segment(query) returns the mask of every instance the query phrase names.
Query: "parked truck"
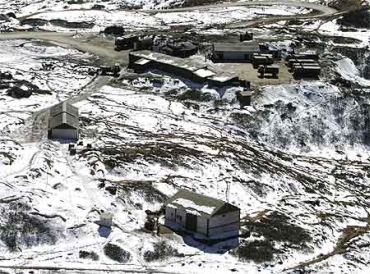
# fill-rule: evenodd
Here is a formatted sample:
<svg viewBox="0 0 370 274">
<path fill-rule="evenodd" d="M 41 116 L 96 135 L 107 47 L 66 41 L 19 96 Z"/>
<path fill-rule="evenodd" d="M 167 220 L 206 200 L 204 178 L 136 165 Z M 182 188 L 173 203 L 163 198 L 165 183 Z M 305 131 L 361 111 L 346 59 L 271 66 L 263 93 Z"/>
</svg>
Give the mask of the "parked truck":
<svg viewBox="0 0 370 274">
<path fill-rule="evenodd" d="M 252 58 L 251 63 L 252 61 L 253 68 L 259 68 L 260 65 L 270 65 L 274 63 L 274 60 L 271 54 L 256 54 L 252 56 Z"/>
<path fill-rule="evenodd" d="M 117 63 L 113 66 L 101 66 L 100 69 L 100 74 L 103 75 L 111 75 L 115 77 L 118 77 L 120 73 L 121 69 L 120 64 Z"/>
<path fill-rule="evenodd" d="M 288 66 L 292 68 L 293 65 L 296 64 L 314 64 L 318 65 L 318 64 L 317 60 L 311 59 L 290 59 L 288 62 Z"/>
<path fill-rule="evenodd" d="M 318 78 L 321 72 L 321 67 L 319 66 L 310 66 L 304 65 L 306 66 L 301 65 L 300 66 L 296 66 L 293 71 L 293 74 L 295 78 L 306 78 L 304 77 L 311 78 Z"/>
<path fill-rule="evenodd" d="M 279 74 L 279 69 L 278 65 L 269 65 L 265 66 L 260 66 L 258 69 L 258 73 L 260 73 L 261 78 L 264 78 L 265 74 L 269 74 L 273 76 L 271 77 L 277 78 L 278 72 Z"/>
</svg>

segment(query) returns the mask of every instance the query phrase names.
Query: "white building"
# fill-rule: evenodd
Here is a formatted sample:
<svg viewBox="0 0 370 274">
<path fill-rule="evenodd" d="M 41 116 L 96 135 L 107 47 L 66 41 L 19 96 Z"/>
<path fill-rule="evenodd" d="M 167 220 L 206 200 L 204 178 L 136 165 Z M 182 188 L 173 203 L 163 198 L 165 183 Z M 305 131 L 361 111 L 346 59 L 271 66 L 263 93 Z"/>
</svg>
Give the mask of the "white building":
<svg viewBox="0 0 370 274">
<path fill-rule="evenodd" d="M 230 237 L 239 235 L 240 219 L 240 209 L 226 202 L 192 192 L 185 190 L 180 190 L 169 200 L 166 206 L 166 214 L 165 212 L 166 225 L 174 229 L 183 230 L 204 236 L 207 238 L 213 238 L 213 239 Z"/>
<path fill-rule="evenodd" d="M 79 136 L 79 118 L 78 109 L 67 102 L 63 102 L 50 108 L 50 113 L 49 126 L 49 130 L 48 134 L 49 138 L 58 139 L 68 139 L 77 140 Z"/>
<path fill-rule="evenodd" d="M 213 57 L 214 61 L 238 61 L 242 62 L 251 60 L 253 54 L 260 53 L 261 51 L 258 43 L 213 43 Z"/>
</svg>

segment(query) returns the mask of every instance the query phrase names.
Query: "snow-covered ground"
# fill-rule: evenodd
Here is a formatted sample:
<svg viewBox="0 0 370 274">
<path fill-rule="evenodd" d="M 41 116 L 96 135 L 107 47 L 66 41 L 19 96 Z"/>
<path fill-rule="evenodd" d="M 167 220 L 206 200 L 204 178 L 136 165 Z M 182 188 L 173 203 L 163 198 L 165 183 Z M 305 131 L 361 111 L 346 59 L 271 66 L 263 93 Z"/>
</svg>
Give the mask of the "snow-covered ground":
<svg viewBox="0 0 370 274">
<path fill-rule="evenodd" d="M 338 148 L 326 143 L 326 138 L 336 133 L 344 139 L 337 141 L 346 145 L 346 136 L 337 132 L 331 111 L 327 108 L 331 100 L 343 98 L 337 88 L 317 81 L 279 87 L 267 87 L 262 94 L 256 97 L 253 107 L 241 111 L 235 100 L 235 90 L 229 88 L 223 101 L 214 89 L 167 77 L 159 81 L 149 79 L 157 76 L 153 73 L 150 77 L 123 81 L 119 87 L 104 86 L 87 100 L 78 103 L 81 119 L 81 139 L 92 144 L 92 149 L 79 148 L 76 156 L 69 155 L 68 144 L 45 140 L 33 144 L 13 143 L 9 140 L 3 142 L 1 150 L 12 151 L 12 164 L 8 157 L 3 159 L 3 200 L 14 199 L 31 207 L 24 212 L 36 219 L 44 220 L 43 236 L 31 242 L 20 233 L 15 242 L 23 250 L 20 256 L 8 251 L 4 244 L 1 266 L 19 263 L 44 266 L 50 265 L 77 268 L 85 267 L 86 259 L 80 258 L 80 251 L 93 252 L 99 257 L 96 261 L 89 261 L 89 268 L 100 269 L 108 266 L 112 269 L 154 269 L 179 273 L 228 273 L 234 271 L 253 273 L 278 273 L 307 261 L 320 258 L 320 254 L 329 255 L 327 259 L 306 268 L 322 274 L 327 268 L 335 272 L 340 268 L 343 273 L 364 269 L 370 260 L 366 245 L 370 240 L 368 234 L 359 230 L 366 226 L 368 214 L 366 204 L 368 156 L 363 152 L 359 158 L 354 149 L 338 153 Z M 267 264 L 256 263 L 251 260 L 242 261 L 221 245 L 209 247 L 192 241 L 189 237 L 154 235 L 142 231 L 146 217 L 145 210 L 157 211 L 168 196 L 172 195 L 181 187 L 224 200 L 229 196 L 230 202 L 240 207 L 242 217 L 258 218 L 268 221 L 268 215 L 279 213 L 270 224 L 272 228 L 289 223 L 284 229 L 293 229 L 300 240 L 280 233 L 256 230 L 242 245 L 255 241 L 259 242 L 267 239 L 273 246 L 273 260 Z M 289 125 L 294 124 L 294 132 L 309 135 L 315 130 L 302 120 L 293 120 L 318 116 L 326 126 L 319 128 L 323 143 L 306 137 L 304 146 L 293 143 L 283 152 L 280 140 L 267 138 L 284 138 L 290 131 Z M 121 264 L 110 259 L 103 251 L 107 243 L 115 244 L 130 254 L 128 263 Z M 114 213 L 114 226 L 108 238 L 100 237 L 97 223 L 101 212 Z M 154 251 L 154 246 L 163 241 L 177 251 L 166 255 L 159 261 L 146 261 L 145 252 Z M 355 239 L 344 252 L 340 249 L 350 243 L 345 240 L 345 231 L 356 233 Z M 249 114 L 262 121 L 260 128 L 248 121 Z M 361 262 L 351 262 L 348 257 L 357 255 L 361 248 Z M 117 187 L 117 194 L 110 193 L 107 187 Z M 359 139 L 355 141 L 359 148 L 363 145 Z M 259 112 L 271 110 L 260 117 Z M 283 120 L 283 108 L 288 112 Z M 259 138 L 253 137 L 254 131 L 258 132 Z M 199 90 L 197 97 L 190 94 Z M 225 192 L 230 182 L 230 193 Z M 176 252 L 186 255 L 178 258 Z M 11 217 L 4 215 L 2 221 Z"/>
<path fill-rule="evenodd" d="M 146 9 L 155 8 L 166 8 L 175 5 L 181 4 L 184 0 L 133 0 L 111 1 L 94 0 L 84 1 L 81 3 L 70 1 L 68 1 L 72 3 L 69 3 L 66 1 L 48 0 L 44 1 L 34 1 L 22 0 L 18 1 L 0 0 L 0 13 L 14 12 L 20 16 L 24 16 L 43 11 L 69 10 L 84 9 L 91 9 L 97 6 L 101 6 L 107 10 L 115 10 L 121 8 L 142 8 Z"/>
<path fill-rule="evenodd" d="M 105 27 L 113 25 L 119 25 L 129 29 L 167 29 L 171 26 L 185 25 L 190 27 L 203 28 L 214 25 L 222 25 L 235 22 L 252 20 L 258 18 L 274 15 L 289 15 L 310 13 L 309 9 L 284 6 L 268 6 L 266 7 L 241 7 L 215 8 L 208 11 L 190 11 L 166 13 L 158 13 L 154 15 L 142 12 L 128 11 L 105 11 L 91 10 L 61 11 L 40 13 L 30 17 L 30 19 L 40 19 L 49 21 L 54 20 L 62 20 L 70 22 L 88 22 L 95 26 L 88 31 L 98 32 L 102 31 Z M 40 27 L 43 29 L 52 30 L 61 30 L 61 28 L 55 27 L 51 22 L 49 25 Z"/>
<path fill-rule="evenodd" d="M 8 88 L 4 88 L 0 89 L 0 97 L 2 102 L 0 127 L 2 134 L 7 134 L 24 123 L 31 114 L 40 109 L 50 106 L 77 94 L 81 89 L 91 81 L 92 77 L 87 74 L 88 66 L 82 65 L 93 58 L 88 54 L 84 54 L 75 50 L 68 49 L 39 41 L 14 40 L 12 41 L 0 41 L 0 72 L 10 72 L 14 79 L 9 81 L 11 86 L 16 85 L 20 81 L 25 81 L 36 86 L 43 92 L 35 93 L 29 98 L 17 99 L 7 95 Z M 51 66 L 51 70 L 45 70 L 43 65 L 47 64 Z"/>
<path fill-rule="evenodd" d="M 93 56 L 52 44 L 39 41 L 0 41 L 0 70 L 10 72 L 14 80 L 1 80 L 0 139 L 0 268 L 7 273 L 19 273 L 12 269 L 16 264 L 38 274 L 46 273 L 36 268 L 58 267 L 67 273 L 106 272 L 115 269 L 119 272 L 206 273 L 290 273 L 368 273 L 370 262 L 369 196 L 370 144 L 369 80 L 364 78 L 365 60 L 351 60 L 345 53 L 329 52 L 338 44 L 329 40 L 320 61 L 325 71 L 322 80 L 293 82 L 285 85 L 260 87 L 254 94 L 252 106 L 241 109 L 234 94 L 242 88 L 216 89 L 152 71 L 139 77 L 123 72 L 123 79 L 110 81 L 108 77 L 92 77 L 88 75 L 89 66 L 94 60 Z M 230 202 L 241 209 L 242 227 L 251 229 L 251 237 L 240 240 L 239 249 L 231 248 L 233 240 L 207 247 L 189 237 L 163 231 L 158 235 L 144 229 L 148 211 L 159 211 L 166 200 L 181 187 Z M 34 18 L 93 22 L 99 29 L 115 23 L 138 28 L 165 28 L 174 24 L 190 24 L 201 28 L 218 23 L 223 24 L 275 14 L 287 15 L 309 12 L 301 9 L 274 6 L 266 8 L 218 8 L 202 13 L 198 11 L 151 15 L 139 12 L 113 11 L 119 4 L 111 2 L 105 3 L 112 11 L 78 11 L 60 12 L 66 3 L 43 0 L 43 8 L 39 2 L 20 1 L 16 2 L 2 1 L 0 5 L 4 10 L 16 10 L 24 14 L 50 9 L 59 11 L 38 13 Z M 77 145 L 77 155 L 70 155 L 67 142 L 46 139 L 47 120 L 37 120 L 47 107 L 75 96 L 74 105 L 79 107 L 81 144 Z M 339 44 L 351 48 L 357 47 L 367 54 L 368 32 L 341 32 L 335 21 L 292 26 L 308 31 L 317 29 L 321 35 L 342 36 L 361 40 L 353 45 Z M 42 92 L 32 94 L 29 98 L 16 99 L 7 95 L 9 87 L 2 84 L 12 81 L 16 84 L 22 80 L 37 86 Z M 275 44 L 287 49 L 295 40 L 295 33 L 277 34 L 276 29 L 282 28 L 285 22 L 258 30 L 261 37 L 285 37 Z M 112 231 L 99 228 L 100 213 L 114 214 Z M 129 3 L 150 8 L 175 3 L 171 1 L 138 1 Z M 342 77 L 357 88 L 348 88 L 329 82 L 335 77 Z M 34 121 L 44 122 L 43 134 L 33 134 Z M 82 96 L 89 82 L 93 90 L 91 96 Z M 95 2 L 67 7 L 89 8 Z"/>
</svg>

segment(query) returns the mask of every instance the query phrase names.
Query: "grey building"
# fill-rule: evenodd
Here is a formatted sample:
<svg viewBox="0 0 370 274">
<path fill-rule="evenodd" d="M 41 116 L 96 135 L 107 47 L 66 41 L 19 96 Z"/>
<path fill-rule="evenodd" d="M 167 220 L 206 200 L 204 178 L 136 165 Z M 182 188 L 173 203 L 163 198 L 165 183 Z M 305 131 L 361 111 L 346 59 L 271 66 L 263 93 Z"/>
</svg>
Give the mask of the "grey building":
<svg viewBox="0 0 370 274">
<path fill-rule="evenodd" d="M 214 43 L 213 46 L 213 60 L 217 62 L 228 61 L 236 61 L 243 62 L 251 60 L 253 54 L 259 53 L 261 52 L 259 44 L 253 43 Z"/>
<path fill-rule="evenodd" d="M 251 91 L 241 91 L 243 92 L 238 92 L 236 95 L 238 100 L 240 103 L 241 107 L 249 106 L 251 105 L 251 101 L 252 93 Z"/>
<path fill-rule="evenodd" d="M 183 230 L 206 238 L 219 239 L 231 237 L 239 235 L 240 221 L 240 209 L 237 207 L 226 202 L 186 190 L 179 190 L 174 196 L 170 198 L 166 206 L 165 222 L 167 226 L 177 230 Z"/>
<path fill-rule="evenodd" d="M 70 104 L 66 102 L 61 103 L 51 107 L 50 111 L 49 126 L 48 137 L 55 139 L 68 139 L 77 140 L 79 136 L 79 116 L 78 109 Z"/>
</svg>

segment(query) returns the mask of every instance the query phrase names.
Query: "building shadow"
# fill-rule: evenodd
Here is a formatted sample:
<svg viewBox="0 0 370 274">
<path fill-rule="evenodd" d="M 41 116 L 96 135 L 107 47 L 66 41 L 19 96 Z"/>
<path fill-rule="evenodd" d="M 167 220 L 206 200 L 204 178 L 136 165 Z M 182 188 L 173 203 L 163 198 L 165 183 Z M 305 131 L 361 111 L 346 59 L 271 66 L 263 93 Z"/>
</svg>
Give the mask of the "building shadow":
<svg viewBox="0 0 370 274">
<path fill-rule="evenodd" d="M 238 236 L 226 239 L 210 240 L 197 239 L 192 235 L 181 235 L 185 243 L 190 246 L 198 249 L 206 253 L 213 254 L 223 254 L 227 252 L 232 249 L 239 247 L 239 238 Z"/>
<path fill-rule="evenodd" d="M 98 232 L 101 237 L 108 238 L 112 231 L 112 229 L 108 227 L 102 226 L 100 226 L 98 230 Z"/>
</svg>

